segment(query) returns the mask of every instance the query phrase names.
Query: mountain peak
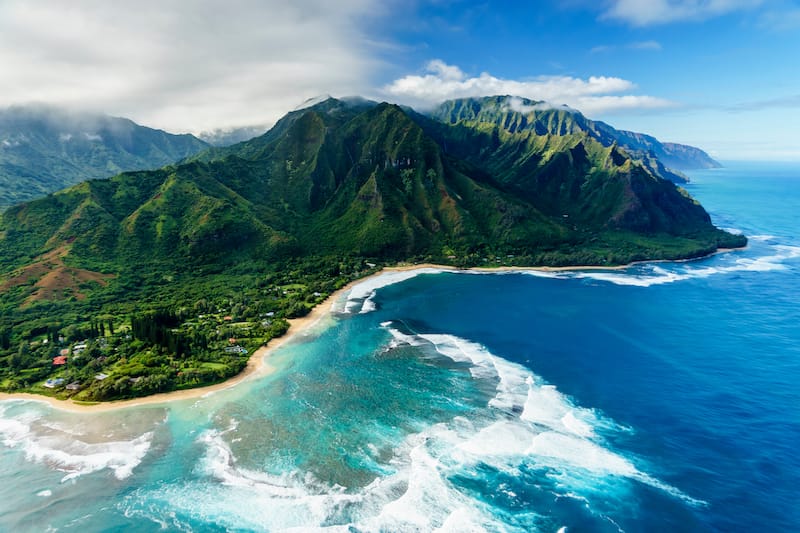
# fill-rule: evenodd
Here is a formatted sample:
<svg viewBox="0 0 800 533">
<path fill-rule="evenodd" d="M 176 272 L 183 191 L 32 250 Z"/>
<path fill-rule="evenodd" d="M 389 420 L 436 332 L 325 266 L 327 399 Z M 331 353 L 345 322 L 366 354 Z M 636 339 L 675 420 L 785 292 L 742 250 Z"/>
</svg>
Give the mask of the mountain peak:
<svg viewBox="0 0 800 533">
<path fill-rule="evenodd" d="M 443 103 L 431 113 L 431 117 L 449 124 L 480 125 L 485 128 L 497 128 L 509 134 L 520 134 L 525 131 L 537 135 L 581 135 L 590 137 L 606 147 L 616 144 L 656 175 L 674 182 L 685 183 L 689 178 L 674 169 L 711 168 L 721 166 L 700 149 L 688 146 L 661 142 L 653 136 L 616 129 L 603 122 L 590 120 L 578 111 L 567 106 L 554 106 L 546 102 L 532 100 L 516 96 L 504 95 L 450 100 Z"/>
<path fill-rule="evenodd" d="M 293 111 L 297 111 L 308 108 L 313 107 L 326 102 L 330 100 L 337 100 L 329 94 L 324 94 L 313 97 L 307 99 L 297 106 Z"/>
</svg>

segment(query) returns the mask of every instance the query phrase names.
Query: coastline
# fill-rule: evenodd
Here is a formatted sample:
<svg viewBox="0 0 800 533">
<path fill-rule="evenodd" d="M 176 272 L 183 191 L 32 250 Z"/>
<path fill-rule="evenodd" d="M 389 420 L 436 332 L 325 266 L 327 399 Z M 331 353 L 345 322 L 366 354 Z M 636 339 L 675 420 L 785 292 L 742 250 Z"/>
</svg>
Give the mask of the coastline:
<svg viewBox="0 0 800 533">
<path fill-rule="evenodd" d="M 235 376 L 219 383 L 202 387 L 154 394 L 138 398 L 86 404 L 68 399 L 64 400 L 32 393 L 0 393 L 0 401 L 25 400 L 45 403 L 54 408 L 64 411 L 86 413 L 98 413 L 139 406 L 164 404 L 175 401 L 200 398 L 212 393 L 230 388 L 250 379 L 269 375 L 275 370 L 266 360 L 271 353 L 286 343 L 310 329 L 330 314 L 336 301 L 355 285 L 373 277 L 377 277 L 384 273 L 385 269 L 376 273 L 353 281 L 330 295 L 322 302 L 316 306 L 304 317 L 288 319 L 290 327 L 284 335 L 273 339 L 253 352 L 244 370 Z"/>
<path fill-rule="evenodd" d="M 638 261 L 623 265 L 609 266 L 587 265 L 583 266 L 541 267 L 506 266 L 461 268 L 433 263 L 403 264 L 397 266 L 383 267 L 380 271 L 352 281 L 330 295 L 303 317 L 288 320 L 290 327 L 284 335 L 273 339 L 253 352 L 244 370 L 236 376 L 219 383 L 202 387 L 161 393 L 138 398 L 88 404 L 30 393 L 0 393 L 0 401 L 22 400 L 43 402 L 57 409 L 72 412 L 104 412 L 133 407 L 164 404 L 175 401 L 200 398 L 212 393 L 230 388 L 250 379 L 269 375 L 276 370 L 266 361 L 269 355 L 283 345 L 309 329 L 331 314 L 337 301 L 357 285 L 389 273 L 429 269 L 453 273 L 474 271 L 483 273 L 536 271 L 545 272 L 554 272 L 588 270 L 622 270 L 642 263 L 667 262 L 668 260 Z M 719 249 L 708 256 L 685 260 L 692 261 L 718 254 L 733 251 L 737 249 Z"/>
</svg>

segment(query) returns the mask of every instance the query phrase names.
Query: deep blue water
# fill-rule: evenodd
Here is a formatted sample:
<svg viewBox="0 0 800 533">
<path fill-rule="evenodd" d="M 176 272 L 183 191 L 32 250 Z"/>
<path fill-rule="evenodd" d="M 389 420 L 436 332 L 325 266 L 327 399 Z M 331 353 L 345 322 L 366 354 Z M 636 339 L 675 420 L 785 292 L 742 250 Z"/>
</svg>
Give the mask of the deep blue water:
<svg viewBox="0 0 800 533">
<path fill-rule="evenodd" d="M 87 416 L 57 412 L 33 402 L 0 402 L 0 530 L 248 531 L 252 530 L 409 531 L 800 531 L 800 292 L 800 165 L 731 164 L 725 169 L 693 173 L 688 190 L 703 203 L 719 226 L 739 230 L 752 238 L 748 248 L 692 262 L 642 264 L 620 271 L 490 274 L 424 273 L 406 280 L 391 276 L 360 286 L 315 333 L 281 348 L 270 360 L 277 372 L 203 399 Z"/>
</svg>

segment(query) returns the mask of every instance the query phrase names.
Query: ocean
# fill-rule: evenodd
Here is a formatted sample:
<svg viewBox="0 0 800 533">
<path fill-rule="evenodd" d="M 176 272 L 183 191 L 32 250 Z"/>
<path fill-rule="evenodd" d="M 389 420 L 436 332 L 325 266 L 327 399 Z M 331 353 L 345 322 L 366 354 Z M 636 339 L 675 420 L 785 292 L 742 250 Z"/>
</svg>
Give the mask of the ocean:
<svg viewBox="0 0 800 533">
<path fill-rule="evenodd" d="M 0 401 L 0 530 L 5 531 L 541 531 L 545 532 L 730 531 L 800 531 L 800 165 L 730 163 L 723 169 L 693 172 L 687 189 L 707 207 L 717 225 L 747 234 L 749 247 L 690 262 L 643 263 L 621 270 L 479 274 L 427 270 L 389 274 L 363 282 L 337 303 L 335 312 L 305 334 L 283 345 L 268 359 L 275 373 L 199 399 L 92 414 L 66 413 L 33 401 Z"/>
</svg>

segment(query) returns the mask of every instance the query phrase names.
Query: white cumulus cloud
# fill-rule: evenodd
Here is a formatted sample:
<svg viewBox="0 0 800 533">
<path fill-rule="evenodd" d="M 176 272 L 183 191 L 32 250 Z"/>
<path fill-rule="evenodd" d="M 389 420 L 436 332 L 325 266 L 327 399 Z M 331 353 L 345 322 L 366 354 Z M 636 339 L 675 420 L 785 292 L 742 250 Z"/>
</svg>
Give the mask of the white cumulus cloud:
<svg viewBox="0 0 800 533">
<path fill-rule="evenodd" d="M 628 94 L 619 94 L 633 91 L 637 88 L 631 81 L 616 77 L 594 76 L 585 79 L 567 76 L 541 76 L 530 79 L 518 80 L 498 78 L 486 72 L 470 77 L 458 67 L 447 64 L 440 60 L 433 60 L 428 63 L 423 74 L 408 75 L 395 80 L 382 88 L 382 92 L 389 98 L 421 109 L 430 108 L 447 99 L 492 95 L 509 95 L 523 97 L 538 101 L 545 101 L 553 105 L 567 105 L 588 114 L 597 114 L 616 111 L 650 109 L 670 107 L 676 105 L 668 100 L 652 96 Z"/>
<path fill-rule="evenodd" d="M 620 20 L 635 26 L 649 26 L 687 20 L 703 20 L 736 11 L 755 8 L 764 3 L 764 0 L 612 0 L 610 7 L 603 13 L 605 18 Z"/>
<path fill-rule="evenodd" d="M 173 1 L 149 0 L 109 2 L 102 0 L 3 0 L 0 4 L 0 106 L 32 102 L 92 109 L 128 117 L 148 125 L 179 131 L 200 131 L 223 127 L 270 123 L 306 98 L 322 93 L 349 94 L 369 85 L 370 73 L 375 70 L 375 61 L 366 51 L 365 19 L 383 15 L 384 8 L 378 0 L 294 0 L 211 0 Z"/>
</svg>

